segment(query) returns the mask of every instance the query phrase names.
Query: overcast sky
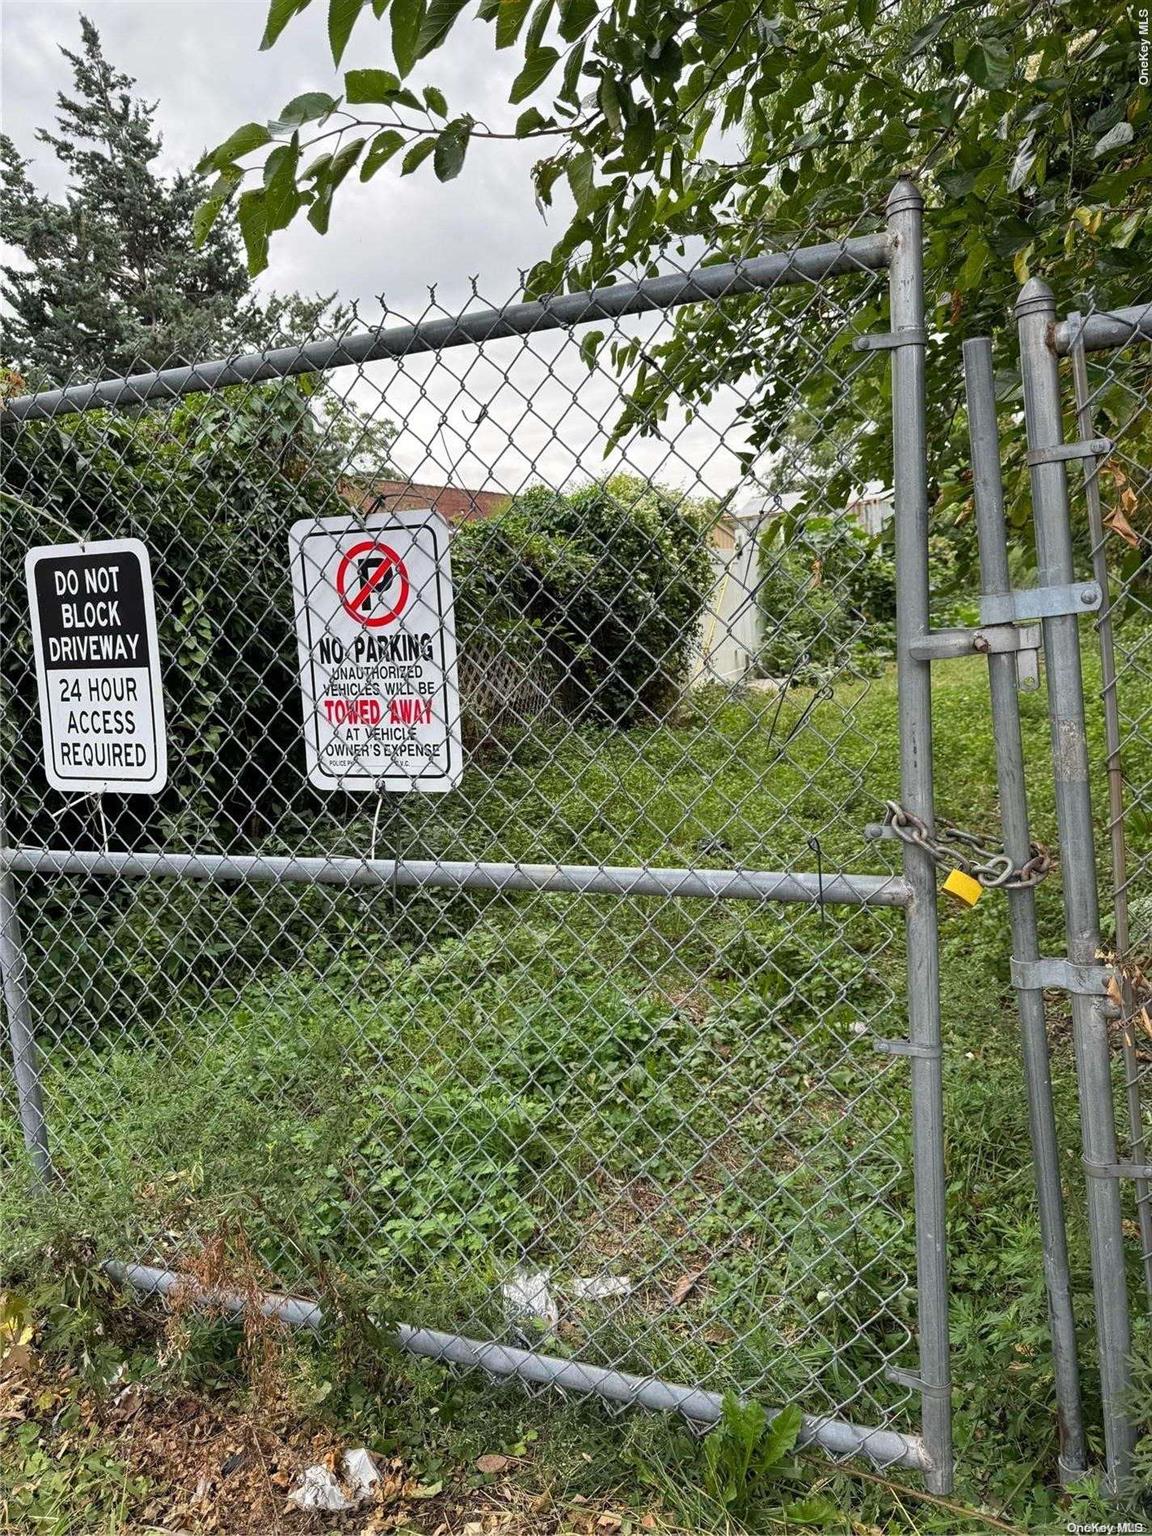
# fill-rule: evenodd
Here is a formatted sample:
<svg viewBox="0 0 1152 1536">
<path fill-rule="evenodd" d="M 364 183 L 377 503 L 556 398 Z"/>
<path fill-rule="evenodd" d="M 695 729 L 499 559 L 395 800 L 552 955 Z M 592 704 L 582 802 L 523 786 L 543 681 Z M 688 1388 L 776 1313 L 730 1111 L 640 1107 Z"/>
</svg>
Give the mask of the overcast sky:
<svg viewBox="0 0 1152 1536">
<path fill-rule="evenodd" d="M 78 46 L 80 9 L 96 21 L 112 64 L 136 77 L 141 94 L 158 103 L 156 119 L 163 136 L 162 170 L 186 169 L 244 120 L 272 118 L 283 104 L 306 88 L 342 91 L 324 36 L 327 5 L 318 0 L 290 24 L 272 51 L 258 52 L 267 0 L 51 0 L 0 0 L 3 51 L 3 127 L 25 155 L 35 155 L 32 177 L 46 190 L 64 190 L 52 152 L 34 142 L 35 128 L 51 124 L 56 92 L 70 85 L 70 68 L 58 49 Z M 426 309 L 432 284 L 439 303 L 454 311 L 468 300 L 474 276 L 484 298 L 495 305 L 515 298 L 520 272 L 545 255 L 567 219 L 562 187 L 549 225 L 539 217 L 528 172 L 535 154 L 529 145 L 475 141 L 458 180 L 442 186 L 427 167 L 404 179 L 388 166 L 366 185 L 350 177 L 335 199 L 330 231 L 322 238 L 302 219 L 274 238 L 263 288 L 326 293 L 363 304 L 370 322 L 380 313 L 373 300 L 382 293 L 390 312 L 416 317 Z M 589 376 L 572 338 L 541 338 L 456 350 L 403 365 L 372 364 L 351 395 L 361 409 L 379 409 L 401 425 L 394 458 L 414 478 L 514 491 L 535 477 L 560 485 L 603 470 L 602 450 L 618 404 L 617 385 L 603 369 Z M 610 462 L 661 475 L 689 492 L 718 494 L 737 484 L 734 396 L 728 396 L 670 441 L 629 443 Z M 437 83 L 450 100 L 496 128 L 511 126 L 519 109 L 506 104 L 515 55 L 494 53 L 488 29 L 470 23 L 422 66 L 416 83 Z M 388 63 L 369 9 L 358 26 L 346 62 L 359 66 Z"/>
</svg>

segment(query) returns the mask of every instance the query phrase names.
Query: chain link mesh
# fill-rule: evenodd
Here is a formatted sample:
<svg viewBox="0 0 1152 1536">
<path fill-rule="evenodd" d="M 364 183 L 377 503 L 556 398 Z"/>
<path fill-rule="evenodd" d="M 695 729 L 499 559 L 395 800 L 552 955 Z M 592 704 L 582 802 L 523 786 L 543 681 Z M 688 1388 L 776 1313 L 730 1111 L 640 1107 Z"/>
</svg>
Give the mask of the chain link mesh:
<svg viewBox="0 0 1152 1536">
<path fill-rule="evenodd" d="M 732 1385 L 800 1403 L 808 1414 L 915 1430 L 915 1393 L 888 1373 L 911 1363 L 915 1309 L 907 1062 L 877 1053 L 877 1040 L 903 1033 L 901 914 L 877 906 L 521 891 L 514 874 L 530 864 L 752 871 L 894 872 L 898 850 L 866 846 L 861 830 L 898 771 L 885 487 L 871 484 L 866 518 L 846 495 L 861 440 L 885 431 L 884 364 L 849 345 L 886 315 L 885 273 L 852 260 L 843 240 L 841 273 L 651 314 L 459 345 L 446 341 L 489 303 L 478 287 L 461 313 L 431 295 L 420 315 L 350 315 L 330 337 L 349 349 L 366 322 L 412 327 L 400 356 L 8 426 L 4 478 L 4 776 L 8 843 L 28 848 L 419 861 L 489 861 L 512 870 L 488 883 L 340 885 L 20 873 L 16 879 L 55 1179 L 50 1196 L 5 1177 L 4 1222 L 16 1244 L 38 1242 L 61 1218 L 106 1254 L 182 1272 L 222 1240 L 245 1247 L 268 1287 L 316 1295 L 347 1281 L 372 1287 L 420 1324 L 718 1390 Z M 450 523 L 466 760 L 462 785 L 448 795 L 318 793 L 306 780 L 287 541 L 294 522 L 392 507 L 440 487 Z M 129 535 L 149 546 L 156 586 L 169 741 L 169 786 L 159 797 L 65 796 L 45 787 L 22 568 L 28 546 Z M 9 1170 L 24 1165 L 14 1094 L 5 1083 L 0 1155 Z"/>
<path fill-rule="evenodd" d="M 1149 347 L 1148 307 L 1113 312 L 1089 307 L 1065 321 L 1077 436 L 1084 442 L 1100 436 L 1112 444 L 1107 454 L 1083 461 L 1084 538 L 1106 600 L 1096 623 L 1098 648 L 1091 664 L 1099 686 L 1100 712 L 1096 728 L 1096 756 L 1103 782 L 1099 805 L 1106 810 L 1106 838 L 1099 848 L 1107 941 L 1117 968 L 1115 1038 L 1122 1086 L 1117 1121 L 1126 1161 L 1138 1168 L 1152 1165 L 1152 772 L 1146 748 L 1149 725 L 1147 690 L 1141 684 L 1152 660 L 1152 524 L 1147 513 L 1152 492 L 1152 352 Z M 1137 1177 L 1124 1180 L 1135 1200 L 1127 1223 L 1141 1261 L 1147 1305 L 1152 1306 L 1152 1179 Z M 1091 330 L 1110 315 L 1116 316 L 1101 349 Z"/>
</svg>

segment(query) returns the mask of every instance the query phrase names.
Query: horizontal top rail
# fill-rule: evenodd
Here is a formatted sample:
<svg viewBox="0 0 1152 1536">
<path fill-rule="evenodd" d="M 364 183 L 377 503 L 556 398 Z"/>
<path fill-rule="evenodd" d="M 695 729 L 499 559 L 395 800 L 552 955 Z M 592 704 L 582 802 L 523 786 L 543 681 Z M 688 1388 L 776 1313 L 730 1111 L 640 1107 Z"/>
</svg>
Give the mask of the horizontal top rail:
<svg viewBox="0 0 1152 1536">
<path fill-rule="evenodd" d="M 1135 341 L 1152 342 L 1152 302 L 1083 316 L 1058 322 L 1053 330 L 1053 346 L 1058 355 L 1069 355 L 1078 344 L 1087 352 L 1122 347 Z"/>
<path fill-rule="evenodd" d="M 611 319 L 816 280 L 860 270 L 882 270 L 889 265 L 892 244 L 885 232 L 630 282 L 417 323 L 383 327 L 342 337 L 39 392 L 12 399 L 3 409 L 0 420 L 32 421 L 107 407 L 136 405 L 225 387 L 428 352 Z"/>
<path fill-rule="evenodd" d="M 17 847 L 0 850 L 0 867 L 23 873 L 139 878 L 178 877 L 220 882 L 309 883 L 351 887 L 391 886 L 605 894 L 624 896 L 665 896 L 878 907 L 902 907 L 908 902 L 908 888 L 901 876 L 833 873 L 823 874 L 658 867 L 625 867 L 466 861 L 362 859 L 357 858 L 88 851 Z"/>
</svg>

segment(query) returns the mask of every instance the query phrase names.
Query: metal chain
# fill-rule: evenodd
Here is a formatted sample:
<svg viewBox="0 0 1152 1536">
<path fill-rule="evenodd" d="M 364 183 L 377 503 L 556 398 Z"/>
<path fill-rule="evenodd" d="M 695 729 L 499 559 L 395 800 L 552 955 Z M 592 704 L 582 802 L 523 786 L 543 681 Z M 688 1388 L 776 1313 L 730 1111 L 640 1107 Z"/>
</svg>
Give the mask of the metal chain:
<svg viewBox="0 0 1152 1536">
<path fill-rule="evenodd" d="M 1010 890 L 1028 889 L 1037 885 L 1047 876 L 1053 865 L 1052 854 L 1043 844 L 1032 841 L 1030 858 L 1017 868 L 1006 854 L 977 836 L 947 821 L 941 821 L 934 836 L 924 819 L 905 809 L 897 801 L 887 800 L 885 804 L 884 826 L 891 827 L 897 839 L 926 851 L 939 867 L 958 869 L 976 879 L 983 888 Z"/>
</svg>

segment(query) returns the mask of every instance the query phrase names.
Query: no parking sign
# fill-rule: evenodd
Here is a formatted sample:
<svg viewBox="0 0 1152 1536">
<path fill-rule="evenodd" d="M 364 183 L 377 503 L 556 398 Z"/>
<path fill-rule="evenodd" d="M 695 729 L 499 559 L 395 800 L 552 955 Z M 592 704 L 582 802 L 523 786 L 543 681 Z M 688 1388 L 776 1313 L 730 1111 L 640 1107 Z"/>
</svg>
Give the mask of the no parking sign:
<svg viewBox="0 0 1152 1536">
<path fill-rule="evenodd" d="M 323 789 L 443 792 L 456 786 L 462 774 L 458 681 L 447 524 L 429 509 L 299 521 L 291 529 L 290 542 L 308 777 L 313 786 Z"/>
</svg>

